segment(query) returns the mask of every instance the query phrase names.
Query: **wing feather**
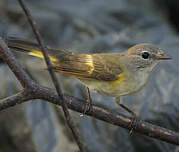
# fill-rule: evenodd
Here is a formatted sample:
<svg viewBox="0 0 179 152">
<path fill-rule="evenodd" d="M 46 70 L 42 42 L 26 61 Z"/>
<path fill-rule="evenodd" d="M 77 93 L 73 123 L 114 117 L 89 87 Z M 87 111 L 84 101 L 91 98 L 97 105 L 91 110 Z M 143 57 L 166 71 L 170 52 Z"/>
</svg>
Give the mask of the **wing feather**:
<svg viewBox="0 0 179 152">
<path fill-rule="evenodd" d="M 73 75 L 76 77 L 82 78 L 85 79 L 94 79 L 106 81 L 110 81 L 117 80 L 119 75 L 122 71 L 120 67 L 116 64 L 115 65 L 116 56 L 113 60 L 113 56 L 111 56 L 108 54 L 72 54 L 74 55 L 65 56 L 67 57 L 62 59 L 64 60 L 60 60 L 60 62 L 54 65 L 54 69 L 58 72 L 60 72 L 66 74 Z"/>
</svg>

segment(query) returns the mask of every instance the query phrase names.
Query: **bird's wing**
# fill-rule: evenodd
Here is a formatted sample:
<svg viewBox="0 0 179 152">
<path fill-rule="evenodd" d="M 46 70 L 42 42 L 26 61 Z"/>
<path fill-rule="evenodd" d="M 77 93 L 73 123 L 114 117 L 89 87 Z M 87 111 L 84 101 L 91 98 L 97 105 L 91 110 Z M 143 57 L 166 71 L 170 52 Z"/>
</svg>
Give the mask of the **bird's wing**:
<svg viewBox="0 0 179 152">
<path fill-rule="evenodd" d="M 119 65 L 120 64 L 116 64 L 116 57 L 108 54 L 71 54 L 73 55 L 68 55 L 63 58 L 60 58 L 59 56 L 59 62 L 54 64 L 54 69 L 58 72 L 60 72 L 66 74 L 72 75 L 78 78 L 85 79 L 93 79 L 106 81 L 110 81 L 117 80 L 122 72 L 122 70 Z"/>
</svg>

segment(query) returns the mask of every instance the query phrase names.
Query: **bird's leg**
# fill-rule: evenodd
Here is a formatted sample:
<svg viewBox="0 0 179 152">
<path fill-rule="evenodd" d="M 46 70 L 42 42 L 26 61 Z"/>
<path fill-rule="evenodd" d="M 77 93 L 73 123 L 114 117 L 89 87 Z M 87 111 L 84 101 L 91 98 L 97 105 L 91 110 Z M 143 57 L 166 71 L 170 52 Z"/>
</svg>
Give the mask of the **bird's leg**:
<svg viewBox="0 0 179 152">
<path fill-rule="evenodd" d="M 87 103 L 83 112 L 82 116 L 88 111 L 90 111 L 92 107 L 92 100 L 89 88 L 87 87 L 86 86 L 87 92 Z"/>
<path fill-rule="evenodd" d="M 89 104 L 87 105 L 89 106 L 88 109 L 89 111 L 92 107 L 92 100 L 89 88 L 87 87 L 86 86 L 87 90 L 88 98 L 87 100 Z"/>
<path fill-rule="evenodd" d="M 131 136 L 134 129 L 135 127 L 136 129 L 137 123 L 137 118 L 135 113 L 127 107 L 120 103 L 120 97 L 116 97 L 118 98 L 115 98 L 115 102 L 121 107 L 126 110 L 130 115 L 131 113 L 132 119 L 129 127 L 131 128 L 129 133 Z"/>
</svg>

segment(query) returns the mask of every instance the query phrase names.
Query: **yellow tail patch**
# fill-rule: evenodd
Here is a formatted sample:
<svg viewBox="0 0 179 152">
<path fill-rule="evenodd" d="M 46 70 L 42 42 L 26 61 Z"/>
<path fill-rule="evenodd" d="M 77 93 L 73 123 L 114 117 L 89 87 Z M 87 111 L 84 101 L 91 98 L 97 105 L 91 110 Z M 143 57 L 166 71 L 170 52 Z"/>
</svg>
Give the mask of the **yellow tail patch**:
<svg viewBox="0 0 179 152">
<path fill-rule="evenodd" d="M 42 52 L 36 50 L 32 50 L 27 54 L 41 58 L 45 58 L 44 57 L 42 53 Z M 59 62 L 59 60 L 58 59 L 54 57 L 49 55 L 50 60 L 53 62 Z"/>
</svg>

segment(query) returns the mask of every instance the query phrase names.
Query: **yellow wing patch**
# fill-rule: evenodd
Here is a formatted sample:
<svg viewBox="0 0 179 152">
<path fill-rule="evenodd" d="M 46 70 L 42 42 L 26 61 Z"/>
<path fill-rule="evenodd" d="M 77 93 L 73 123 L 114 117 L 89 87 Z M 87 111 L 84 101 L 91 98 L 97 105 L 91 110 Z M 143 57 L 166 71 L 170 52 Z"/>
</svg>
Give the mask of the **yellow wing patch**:
<svg viewBox="0 0 179 152">
<path fill-rule="evenodd" d="M 78 61 L 89 66 L 89 68 L 90 66 L 89 71 L 87 71 L 90 75 L 94 70 L 93 58 L 92 55 L 88 54 L 78 54 L 80 59 L 80 61 Z"/>
<path fill-rule="evenodd" d="M 92 56 L 90 55 L 86 55 L 86 59 L 85 57 L 86 63 L 85 64 L 89 66 L 90 66 L 90 70 L 88 71 L 90 75 L 92 73 L 94 69 L 93 60 Z"/>
<path fill-rule="evenodd" d="M 44 58 L 43 54 L 42 53 L 42 52 L 35 50 L 30 50 L 28 54 L 34 56 L 41 58 Z M 54 57 L 49 55 L 50 60 L 53 62 L 59 62 L 59 59 L 58 59 Z"/>
</svg>

